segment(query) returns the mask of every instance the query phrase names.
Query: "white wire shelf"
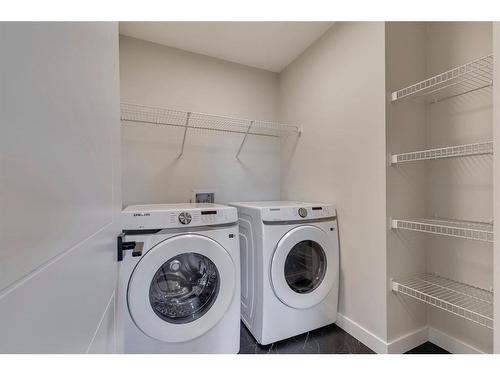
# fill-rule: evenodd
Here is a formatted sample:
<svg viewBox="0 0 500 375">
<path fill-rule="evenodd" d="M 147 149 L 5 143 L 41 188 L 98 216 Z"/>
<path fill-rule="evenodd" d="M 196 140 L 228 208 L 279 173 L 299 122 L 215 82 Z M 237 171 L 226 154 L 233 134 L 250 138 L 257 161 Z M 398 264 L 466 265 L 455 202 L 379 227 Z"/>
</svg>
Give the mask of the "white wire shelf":
<svg viewBox="0 0 500 375">
<path fill-rule="evenodd" d="M 459 316 L 486 327 L 493 329 L 493 292 L 449 279 L 435 275 L 428 274 L 424 274 L 402 279 L 392 280 L 392 290 Z"/>
<path fill-rule="evenodd" d="M 200 130 L 205 130 L 230 133 L 235 133 L 245 135 L 238 151 L 238 156 L 248 136 L 260 136 L 280 138 L 289 134 L 294 133 L 300 135 L 300 129 L 298 126 L 276 122 L 268 121 L 243 119 L 224 116 L 176 110 L 165 108 L 147 106 L 128 103 L 121 103 L 121 121 L 139 123 L 170 126 L 184 128 L 184 135 L 179 158 L 183 152 L 187 129 Z"/>
<path fill-rule="evenodd" d="M 400 229 L 428 233 L 446 236 L 455 237 L 472 240 L 488 242 L 493 242 L 493 224 L 489 223 L 466 221 L 462 221 L 439 219 L 391 219 L 391 225 L 392 229 Z"/>
<path fill-rule="evenodd" d="M 446 158 L 471 156 L 478 155 L 493 155 L 493 141 L 487 141 L 489 142 L 476 143 L 452 146 L 411 152 L 398 154 L 393 154 L 391 158 L 391 164 L 395 164 L 409 162 L 424 160 L 430 160 Z"/>
<path fill-rule="evenodd" d="M 406 98 L 413 97 L 423 97 L 425 102 L 430 103 L 435 103 L 461 95 L 483 89 L 489 89 L 493 84 L 493 55 L 491 54 L 483 57 L 424 80 L 399 90 L 393 92 L 391 98 L 393 102 Z"/>
</svg>

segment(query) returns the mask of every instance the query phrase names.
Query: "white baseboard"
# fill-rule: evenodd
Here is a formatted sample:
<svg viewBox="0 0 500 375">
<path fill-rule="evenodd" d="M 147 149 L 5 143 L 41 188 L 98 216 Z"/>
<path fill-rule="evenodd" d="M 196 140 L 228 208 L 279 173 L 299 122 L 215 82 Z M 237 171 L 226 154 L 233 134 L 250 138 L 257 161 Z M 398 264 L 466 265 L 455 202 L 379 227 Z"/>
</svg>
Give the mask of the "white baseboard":
<svg viewBox="0 0 500 375">
<path fill-rule="evenodd" d="M 424 327 L 394 340 L 388 343 L 380 338 L 351 319 L 346 317 L 339 313 L 336 324 L 345 331 L 367 346 L 378 354 L 403 353 L 420 345 L 427 341 L 428 341 L 428 327 Z"/>
<path fill-rule="evenodd" d="M 387 353 L 388 348 L 386 342 L 377 336 L 349 318 L 346 317 L 339 313 L 337 317 L 336 325 L 337 325 L 352 336 L 354 337 L 372 350 L 379 354 L 383 354 Z"/>
<path fill-rule="evenodd" d="M 423 327 L 388 343 L 383 340 L 351 319 L 339 314 L 336 324 L 345 331 L 378 354 L 398 354 L 403 353 L 429 341 L 453 354 L 485 354 L 485 352 L 439 330 L 432 327 Z"/>
<path fill-rule="evenodd" d="M 485 354 L 485 352 L 462 341 L 441 331 L 431 327 L 429 327 L 428 340 L 429 341 L 453 354 Z"/>
<path fill-rule="evenodd" d="M 387 353 L 392 354 L 401 354 L 406 352 L 428 341 L 428 333 L 429 327 L 425 326 L 398 338 L 387 343 Z"/>
</svg>

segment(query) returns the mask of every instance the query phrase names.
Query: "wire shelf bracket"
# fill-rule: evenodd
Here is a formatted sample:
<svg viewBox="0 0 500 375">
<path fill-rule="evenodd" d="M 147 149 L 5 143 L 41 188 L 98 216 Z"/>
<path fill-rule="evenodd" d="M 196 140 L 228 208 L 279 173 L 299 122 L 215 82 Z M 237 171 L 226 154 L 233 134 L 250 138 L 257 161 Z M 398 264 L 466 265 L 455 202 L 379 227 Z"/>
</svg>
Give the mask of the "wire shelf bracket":
<svg viewBox="0 0 500 375">
<path fill-rule="evenodd" d="M 177 158 L 178 159 L 183 155 L 184 151 L 185 142 L 187 133 L 187 131 L 189 124 L 189 120 L 191 113 L 189 112 L 187 112 L 185 126 L 182 142 L 181 149 L 179 154 Z"/>
<path fill-rule="evenodd" d="M 392 92 L 391 101 L 394 102 L 411 97 L 423 97 L 426 103 L 436 103 L 469 93 L 484 89 L 489 88 L 493 85 L 493 55 L 491 54 L 452 69 L 396 91 Z"/>
<path fill-rule="evenodd" d="M 245 135 L 239 147 L 236 156 L 238 158 L 247 140 L 248 136 L 259 136 L 277 138 L 282 138 L 292 134 L 301 135 L 301 128 L 295 125 L 286 124 L 277 122 L 236 118 L 225 116 L 208 114 L 176 110 L 166 108 L 154 107 L 122 102 L 120 108 L 120 117 L 123 122 L 139 123 L 183 128 L 184 130 L 179 158 L 183 155 L 187 136 L 188 129 L 213 131 L 226 133 L 241 134 Z"/>
<path fill-rule="evenodd" d="M 245 134 L 241 144 L 236 155 L 236 158 L 239 159 L 239 156 L 244 145 L 247 139 L 249 133 L 251 129 L 254 122 L 255 121 L 251 121 Z"/>
<path fill-rule="evenodd" d="M 487 242 L 493 242 L 493 224 L 491 223 L 437 219 L 391 219 L 391 225 L 392 229 L 400 230 L 398 229 L 421 232 L 465 239 Z"/>
<path fill-rule="evenodd" d="M 493 329 L 493 292 L 446 278 L 437 275 L 427 274 L 424 274 L 391 281 L 391 287 L 392 291 L 405 295 L 417 300 L 451 313 L 488 328 Z"/>
<path fill-rule="evenodd" d="M 445 147 L 411 152 L 398 154 L 393 154 L 391 157 L 391 164 L 393 165 L 408 162 L 427 160 L 431 160 L 447 158 L 481 155 L 493 155 L 493 142 L 491 141 L 485 142 L 468 144 Z"/>
</svg>

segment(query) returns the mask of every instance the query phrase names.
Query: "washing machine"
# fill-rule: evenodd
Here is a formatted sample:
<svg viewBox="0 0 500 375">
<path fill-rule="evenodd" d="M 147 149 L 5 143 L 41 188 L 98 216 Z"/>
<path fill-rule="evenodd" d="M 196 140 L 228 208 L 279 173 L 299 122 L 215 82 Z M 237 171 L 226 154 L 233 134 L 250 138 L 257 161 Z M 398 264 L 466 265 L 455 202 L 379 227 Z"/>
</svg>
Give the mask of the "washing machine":
<svg viewBox="0 0 500 375">
<path fill-rule="evenodd" d="M 231 203 L 238 211 L 240 230 L 241 270 L 241 318 L 259 344 L 268 344 L 319 328 L 335 322 L 337 317 L 339 274 L 339 244 L 336 209 L 332 204 L 314 204 L 298 202 L 243 202 Z"/>
<path fill-rule="evenodd" d="M 159 204 L 129 206 L 122 211 L 122 234 L 118 237 L 117 256 L 119 263 L 119 277 L 117 302 L 118 350 L 124 353 L 235 353 L 239 352 L 240 326 L 240 263 L 237 210 L 233 207 L 211 204 Z"/>
</svg>

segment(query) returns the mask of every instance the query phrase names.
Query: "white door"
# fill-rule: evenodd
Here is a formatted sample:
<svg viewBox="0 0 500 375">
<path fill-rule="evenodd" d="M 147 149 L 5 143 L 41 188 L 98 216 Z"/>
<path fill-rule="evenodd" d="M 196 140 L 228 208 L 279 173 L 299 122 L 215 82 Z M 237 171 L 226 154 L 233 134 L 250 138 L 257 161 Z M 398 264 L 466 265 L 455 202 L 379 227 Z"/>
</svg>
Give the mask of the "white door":
<svg viewBox="0 0 500 375">
<path fill-rule="evenodd" d="M 321 302 L 330 291 L 334 282 L 338 276 L 338 250 L 325 232 L 317 227 L 309 225 L 305 225 L 294 228 L 284 235 L 278 243 L 272 258 L 271 271 L 271 281 L 276 296 L 285 304 L 291 307 L 304 309 L 309 308 Z"/>
<path fill-rule="evenodd" d="M 135 268 L 129 281 L 127 300 L 131 316 L 137 326 L 150 337 L 166 342 L 183 342 L 191 340 L 204 334 L 218 323 L 229 307 L 235 293 L 236 277 L 235 266 L 228 252 L 218 242 L 201 235 L 187 234 L 173 237 L 158 244 L 146 253 Z"/>
<path fill-rule="evenodd" d="M 121 210 L 118 33 L 118 23 L 28 22 L 0 23 L 0 186 L 0 314 L 0 353 L 60 353 L 111 352 L 115 351 L 114 316 L 114 301 L 117 269 L 116 254 L 117 216 Z"/>
</svg>

